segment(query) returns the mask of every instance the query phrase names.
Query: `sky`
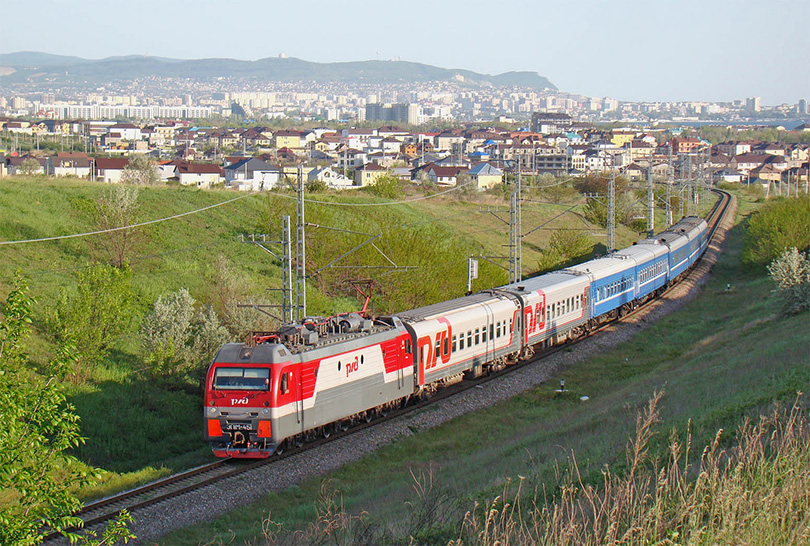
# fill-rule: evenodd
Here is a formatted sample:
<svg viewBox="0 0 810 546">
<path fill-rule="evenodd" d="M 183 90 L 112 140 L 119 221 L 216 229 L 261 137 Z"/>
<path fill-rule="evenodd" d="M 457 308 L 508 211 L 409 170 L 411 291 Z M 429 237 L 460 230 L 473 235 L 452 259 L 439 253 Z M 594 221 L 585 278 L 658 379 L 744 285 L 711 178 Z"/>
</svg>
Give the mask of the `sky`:
<svg viewBox="0 0 810 546">
<path fill-rule="evenodd" d="M 0 36 L 0 53 L 35 51 L 91 58 L 138 54 L 186 59 L 218 57 L 252 60 L 283 54 L 315 62 L 334 62 L 378 59 L 411 61 L 490 74 L 529 70 L 545 76 L 564 92 L 634 101 L 727 101 L 760 95 L 765 106 L 810 99 L 810 0 L 465 0 L 362 1 L 358 0 L 136 0 L 0 0 L 4 23 Z"/>
</svg>

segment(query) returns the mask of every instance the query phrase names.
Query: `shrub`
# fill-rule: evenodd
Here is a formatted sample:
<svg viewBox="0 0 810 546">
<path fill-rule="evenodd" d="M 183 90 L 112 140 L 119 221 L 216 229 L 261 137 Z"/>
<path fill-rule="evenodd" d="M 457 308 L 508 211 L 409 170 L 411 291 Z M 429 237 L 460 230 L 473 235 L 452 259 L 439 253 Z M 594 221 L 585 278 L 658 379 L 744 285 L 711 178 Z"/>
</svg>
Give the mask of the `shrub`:
<svg viewBox="0 0 810 546">
<path fill-rule="evenodd" d="M 782 314 L 787 315 L 797 314 L 810 309 L 810 261 L 806 253 L 801 253 L 794 247 L 785 251 L 767 267 L 771 278 L 777 285 L 776 292 L 782 307 Z"/>
<path fill-rule="evenodd" d="M 401 191 L 399 185 L 399 179 L 392 174 L 387 174 L 377 177 L 373 184 L 365 187 L 364 190 L 373 195 L 380 197 L 394 200 L 401 197 Z"/>
<path fill-rule="evenodd" d="M 79 365 L 94 365 L 106 358 L 112 345 L 118 337 L 127 332 L 133 318 L 134 293 L 131 286 L 132 271 L 125 263 L 121 269 L 108 265 L 94 265 L 80 271 L 77 275 L 77 285 L 75 291 L 61 290 L 58 300 L 56 310 L 50 322 L 60 341 L 75 346 L 80 356 Z"/>
<path fill-rule="evenodd" d="M 784 250 L 793 247 L 802 250 L 807 249 L 810 245 L 810 195 L 797 198 L 779 199 L 768 203 L 750 217 L 745 234 L 743 253 L 743 260 L 749 264 L 764 265 L 772 261 L 782 254 Z"/>
<path fill-rule="evenodd" d="M 188 375 L 197 378 L 217 351 L 229 339 L 229 334 L 210 305 L 195 312 L 195 301 L 186 288 L 182 288 L 176 292 L 158 298 L 149 314 L 144 318 L 140 333 L 142 346 L 146 355 L 145 360 L 148 365 L 147 374 L 166 381 L 178 380 Z"/>
</svg>

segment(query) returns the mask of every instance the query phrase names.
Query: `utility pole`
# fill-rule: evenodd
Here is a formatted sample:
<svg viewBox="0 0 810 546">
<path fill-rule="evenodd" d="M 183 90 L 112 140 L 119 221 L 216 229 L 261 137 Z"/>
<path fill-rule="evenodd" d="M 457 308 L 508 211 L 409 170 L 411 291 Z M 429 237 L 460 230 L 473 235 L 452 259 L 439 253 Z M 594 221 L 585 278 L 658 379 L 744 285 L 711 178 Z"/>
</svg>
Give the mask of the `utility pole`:
<svg viewBox="0 0 810 546">
<path fill-rule="evenodd" d="M 615 251 L 615 176 L 615 157 L 611 157 L 611 176 L 609 181 L 608 192 L 607 223 L 607 253 L 609 254 Z"/>
<path fill-rule="evenodd" d="M 282 290 L 282 315 L 284 324 L 288 324 L 293 322 L 292 272 L 292 256 L 291 233 L 291 224 L 289 215 L 284 215 L 282 221 L 282 253 L 283 257 Z"/>
<path fill-rule="evenodd" d="M 650 156 L 647 177 L 647 236 L 652 237 L 654 233 L 654 214 L 655 206 L 653 180 L 653 167 L 652 156 Z"/>
<path fill-rule="evenodd" d="M 510 199 L 510 260 L 510 283 L 518 282 L 522 280 L 522 254 L 521 245 L 522 241 L 521 232 L 522 227 L 521 224 L 521 174 L 519 169 L 516 180 L 516 187 Z"/>
<path fill-rule="evenodd" d="M 282 262 L 282 291 L 281 305 L 274 304 L 270 305 L 249 304 L 239 305 L 241 307 L 250 307 L 266 314 L 278 320 L 283 324 L 289 324 L 293 322 L 292 272 L 291 238 L 290 215 L 282 217 L 282 231 L 281 240 L 276 240 L 267 241 L 267 234 L 253 234 L 248 236 L 242 235 L 240 240 L 244 243 L 254 244 Z M 282 249 L 281 256 L 268 247 L 268 243 L 280 245 Z M 280 318 L 264 310 L 268 308 L 278 308 L 282 310 Z"/>
<path fill-rule="evenodd" d="M 306 265 L 305 222 L 304 191 L 303 170 L 303 166 L 299 164 L 297 175 L 298 175 L 297 186 L 297 213 L 296 218 L 297 222 L 296 235 L 296 309 L 295 318 L 300 324 L 306 316 Z"/>
</svg>

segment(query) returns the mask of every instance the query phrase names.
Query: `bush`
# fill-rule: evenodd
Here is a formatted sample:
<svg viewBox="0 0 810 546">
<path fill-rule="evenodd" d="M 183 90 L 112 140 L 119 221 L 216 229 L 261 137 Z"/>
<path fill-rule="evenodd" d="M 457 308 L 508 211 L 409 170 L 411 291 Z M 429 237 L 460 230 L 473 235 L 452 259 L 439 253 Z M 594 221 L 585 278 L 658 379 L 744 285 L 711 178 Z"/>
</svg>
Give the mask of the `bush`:
<svg viewBox="0 0 810 546">
<path fill-rule="evenodd" d="M 373 184 L 365 187 L 364 190 L 376 196 L 393 200 L 399 199 L 401 196 L 401 191 L 399 185 L 399 179 L 395 176 L 391 174 L 386 174 L 378 177 Z"/>
<path fill-rule="evenodd" d="M 112 345 L 118 337 L 128 331 L 133 317 L 134 295 L 131 285 L 132 271 L 126 264 L 121 269 L 108 265 L 95 265 L 80 271 L 77 275 L 77 286 L 74 292 L 61 289 L 55 313 L 51 319 L 51 325 L 61 342 L 75 346 L 80 356 L 79 365 L 92 366 L 107 357 Z"/>
<path fill-rule="evenodd" d="M 772 280 L 777 284 L 776 293 L 781 303 L 783 315 L 791 315 L 800 313 L 810 309 L 810 261 L 806 253 L 801 253 L 794 247 L 785 251 L 767 267 Z"/>
<path fill-rule="evenodd" d="M 196 380 L 217 351 L 229 339 L 229 334 L 210 305 L 195 312 L 195 301 L 186 288 L 182 288 L 176 292 L 158 298 L 149 314 L 144 318 L 140 333 L 142 346 L 146 355 L 145 360 L 148 365 L 148 375 L 165 381 L 178 380 L 188 375 Z"/>
<path fill-rule="evenodd" d="M 749 264 L 758 265 L 764 265 L 779 257 L 786 249 L 794 247 L 802 251 L 810 246 L 810 196 L 805 196 L 797 198 L 783 198 L 768 203 L 750 217 L 745 234 L 743 253 L 743 260 Z"/>
</svg>

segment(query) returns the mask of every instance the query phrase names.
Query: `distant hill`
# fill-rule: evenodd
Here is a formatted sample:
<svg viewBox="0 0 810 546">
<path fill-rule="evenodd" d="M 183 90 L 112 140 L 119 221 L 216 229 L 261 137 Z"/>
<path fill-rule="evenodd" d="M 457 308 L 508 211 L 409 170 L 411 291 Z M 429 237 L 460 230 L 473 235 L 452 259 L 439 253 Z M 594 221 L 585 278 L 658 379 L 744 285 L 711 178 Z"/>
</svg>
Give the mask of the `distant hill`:
<svg viewBox="0 0 810 546">
<path fill-rule="evenodd" d="M 153 76 L 163 77 L 196 78 L 237 77 L 268 81 L 356 82 L 361 83 L 409 83 L 454 80 L 472 85 L 517 86 L 538 89 L 557 89 L 548 79 L 535 72 L 510 72 L 494 76 L 461 69 L 447 69 L 420 63 L 401 61 L 369 61 L 330 63 L 316 63 L 294 58 L 271 57 L 253 61 L 218 58 L 186 60 L 144 56 L 124 56 L 93 60 L 35 52 L 0 53 L 0 67 L 13 67 L 16 71 L 10 75 L 2 76 L 1 83 L 21 83 L 46 76 L 54 83 L 77 81 L 100 82 L 115 80 L 128 80 Z"/>
</svg>

